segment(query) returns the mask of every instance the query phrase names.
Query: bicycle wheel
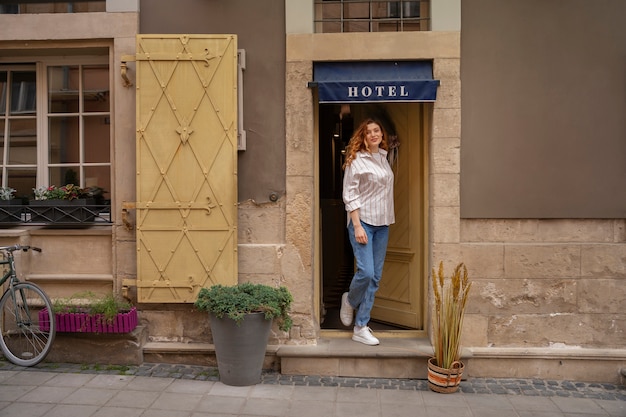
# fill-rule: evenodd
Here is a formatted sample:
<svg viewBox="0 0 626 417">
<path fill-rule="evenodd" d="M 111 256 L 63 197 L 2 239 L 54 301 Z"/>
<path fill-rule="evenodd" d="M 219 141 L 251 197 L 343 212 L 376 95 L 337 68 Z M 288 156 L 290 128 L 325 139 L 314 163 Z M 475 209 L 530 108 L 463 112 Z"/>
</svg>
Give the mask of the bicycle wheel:
<svg viewBox="0 0 626 417">
<path fill-rule="evenodd" d="M 0 329 L 2 337 L 0 339 L 0 347 L 6 358 L 14 364 L 22 366 L 32 366 L 42 361 L 51 349 L 54 340 L 56 327 L 52 305 L 49 299 L 37 285 L 27 282 L 21 282 L 13 286 L 13 291 L 7 289 L 0 300 Z"/>
</svg>

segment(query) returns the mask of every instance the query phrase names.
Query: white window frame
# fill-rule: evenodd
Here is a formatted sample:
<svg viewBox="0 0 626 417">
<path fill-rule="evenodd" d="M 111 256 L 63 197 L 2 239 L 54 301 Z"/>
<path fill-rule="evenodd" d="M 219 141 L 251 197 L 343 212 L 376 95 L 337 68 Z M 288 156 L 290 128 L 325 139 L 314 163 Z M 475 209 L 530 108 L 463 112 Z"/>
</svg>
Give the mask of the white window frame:
<svg viewBox="0 0 626 417">
<path fill-rule="evenodd" d="M 36 168 L 36 187 L 54 185 L 61 186 L 66 184 L 50 184 L 49 172 L 51 167 L 65 166 L 70 165 L 79 166 L 80 174 L 81 187 L 85 186 L 84 168 L 95 166 L 108 166 L 110 171 L 110 180 L 113 185 L 113 122 L 109 123 L 110 154 L 108 163 L 84 163 L 84 131 L 80 128 L 80 159 L 78 163 L 64 164 L 51 164 L 49 160 L 49 139 L 48 122 L 49 118 L 48 95 L 48 67 L 74 65 L 84 66 L 93 65 L 107 65 L 109 69 L 109 80 L 110 106 L 108 112 L 95 112 L 83 113 L 82 102 L 78 116 L 82 121 L 83 115 L 108 117 L 112 122 L 113 114 L 113 94 L 114 78 L 109 55 L 95 56 L 76 56 L 66 57 L 47 57 L 33 56 L 28 58 L 25 64 L 16 64 L 12 61 L 24 61 L 23 57 L 19 59 L 4 58 L 0 59 L 0 67 L 12 71 L 34 71 L 36 75 L 36 103 L 37 161 L 34 165 L 27 164 L 18 166 L 22 168 Z M 3 175 L 0 186 L 7 183 L 7 176 Z M 3 167 L 3 174 L 6 173 L 6 157 Z M 4 150 L 6 155 L 7 147 L 5 142 Z M 113 190 L 107 190 L 111 195 Z M 81 86 L 83 81 L 81 73 Z M 77 115 L 75 112 L 69 115 Z M 9 114 L 3 117 L 9 118 Z M 9 166 L 10 169 L 16 166 Z"/>
<path fill-rule="evenodd" d="M 81 67 L 91 65 L 109 65 L 109 88 L 111 93 L 113 86 L 112 73 L 108 56 L 88 57 L 76 57 L 67 58 L 55 58 L 43 61 L 38 63 L 37 77 L 38 87 L 38 104 L 41 103 L 41 110 L 38 110 L 38 134 L 40 138 L 38 145 L 37 186 L 50 185 L 49 168 L 68 166 L 78 166 L 80 170 L 80 186 L 85 187 L 84 167 L 109 166 L 112 181 L 112 151 L 109 157 L 109 163 L 84 163 L 84 129 L 80 129 L 80 137 L 79 150 L 80 160 L 76 163 L 49 163 L 49 138 L 48 123 L 50 115 L 48 104 L 48 71 L 49 67 L 77 65 Z M 81 128 L 84 114 L 105 116 L 111 120 L 112 114 L 112 94 L 110 94 L 111 105 L 108 112 L 94 112 L 84 113 L 83 108 L 83 103 L 81 99 L 79 113 L 69 113 L 65 115 L 78 116 Z M 110 150 L 114 149 L 112 143 L 113 138 L 112 123 L 109 123 L 109 130 Z M 81 76 L 79 82 L 81 92 L 83 79 L 81 70 Z M 52 114 L 59 116 L 58 112 Z M 53 184 L 59 186 L 66 184 Z"/>
<path fill-rule="evenodd" d="M 7 94 L 6 101 L 4 104 L 6 113 L 2 117 L 6 122 L 3 134 L 5 134 L 3 147 L 1 156 L 3 163 L 0 168 L 0 173 L 2 178 L 0 186 L 7 186 L 7 170 L 15 168 L 33 168 L 39 171 L 38 163 L 32 164 L 12 165 L 8 164 L 9 146 L 7 146 L 8 131 L 10 124 L 8 120 L 20 114 L 11 114 L 10 104 L 11 100 L 11 96 Z M 34 72 L 37 78 L 37 66 L 33 64 L 2 64 L 2 71 L 19 72 L 30 71 Z M 39 127 L 38 110 L 37 106 L 38 102 L 37 92 L 35 97 L 36 103 L 35 113 L 37 136 L 39 138 Z M 10 80 L 7 80 L 7 87 L 11 90 L 12 86 L 8 85 Z M 38 90 L 38 82 L 36 79 L 36 87 Z M 5 94 L 10 93 L 7 90 Z M 39 147 L 39 141 L 36 146 Z M 39 159 L 37 156 L 37 162 Z"/>
</svg>

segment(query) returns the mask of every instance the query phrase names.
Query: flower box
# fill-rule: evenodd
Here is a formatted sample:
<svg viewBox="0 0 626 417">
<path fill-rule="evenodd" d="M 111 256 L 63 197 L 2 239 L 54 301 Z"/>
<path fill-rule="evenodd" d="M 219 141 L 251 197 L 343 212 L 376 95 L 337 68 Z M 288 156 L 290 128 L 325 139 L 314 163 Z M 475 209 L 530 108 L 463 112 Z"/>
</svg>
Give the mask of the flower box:
<svg viewBox="0 0 626 417">
<path fill-rule="evenodd" d="M 17 223 L 22 222 L 22 199 L 12 199 L 10 200 L 0 200 L 0 222 L 11 223 Z"/>
<path fill-rule="evenodd" d="M 128 312 L 118 313 L 114 319 L 109 323 L 106 320 L 101 314 L 93 315 L 86 313 L 75 312 L 71 313 L 55 313 L 55 318 L 57 326 L 56 332 L 91 333 L 128 333 L 133 331 L 138 325 L 138 319 L 136 307 L 132 307 Z M 39 313 L 40 317 L 40 328 L 45 331 L 49 329 L 49 324 L 43 318 L 48 316 L 45 309 Z"/>
<path fill-rule="evenodd" d="M 31 200 L 29 205 L 31 214 L 31 222 L 73 223 L 92 222 L 95 217 L 94 207 L 95 199 L 87 199 L 81 198 L 70 200 L 59 199 L 45 200 Z"/>
</svg>

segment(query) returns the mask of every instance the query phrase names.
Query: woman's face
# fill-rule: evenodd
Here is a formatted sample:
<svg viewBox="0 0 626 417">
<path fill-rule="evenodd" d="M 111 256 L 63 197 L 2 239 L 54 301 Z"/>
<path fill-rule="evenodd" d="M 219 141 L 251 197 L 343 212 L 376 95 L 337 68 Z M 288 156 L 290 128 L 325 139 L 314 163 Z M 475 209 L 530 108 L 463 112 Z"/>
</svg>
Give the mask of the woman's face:
<svg viewBox="0 0 626 417">
<path fill-rule="evenodd" d="M 368 123 L 366 130 L 366 141 L 368 146 L 370 150 L 372 149 L 377 149 L 382 140 L 383 136 L 382 131 L 380 127 L 377 123 Z"/>
</svg>

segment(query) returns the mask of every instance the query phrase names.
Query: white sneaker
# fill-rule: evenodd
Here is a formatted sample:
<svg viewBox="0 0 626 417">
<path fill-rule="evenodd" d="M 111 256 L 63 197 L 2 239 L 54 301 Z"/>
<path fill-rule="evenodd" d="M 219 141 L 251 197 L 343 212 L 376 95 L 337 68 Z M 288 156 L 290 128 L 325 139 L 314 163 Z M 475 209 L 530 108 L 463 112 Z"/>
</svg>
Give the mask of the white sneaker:
<svg viewBox="0 0 626 417">
<path fill-rule="evenodd" d="M 348 292 L 343 293 L 341 300 L 340 315 L 341 322 L 345 326 L 350 326 L 353 321 L 354 311 L 352 307 L 349 303 L 347 298 L 348 296 Z"/>
<path fill-rule="evenodd" d="M 352 338 L 352 340 L 368 345 L 373 346 L 379 344 L 379 340 L 371 334 L 371 330 L 367 325 L 357 330 L 357 327 L 355 326 Z"/>
</svg>

